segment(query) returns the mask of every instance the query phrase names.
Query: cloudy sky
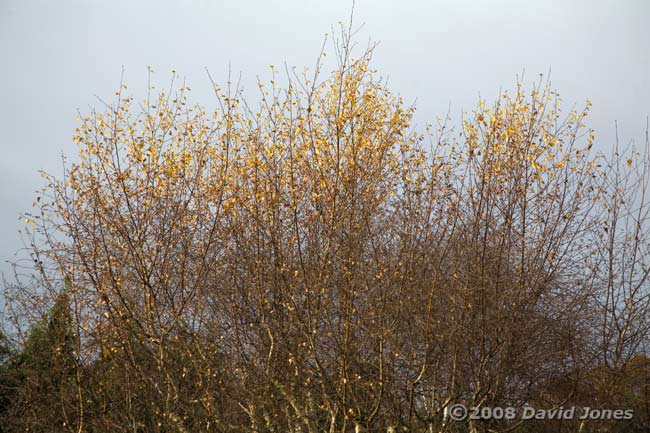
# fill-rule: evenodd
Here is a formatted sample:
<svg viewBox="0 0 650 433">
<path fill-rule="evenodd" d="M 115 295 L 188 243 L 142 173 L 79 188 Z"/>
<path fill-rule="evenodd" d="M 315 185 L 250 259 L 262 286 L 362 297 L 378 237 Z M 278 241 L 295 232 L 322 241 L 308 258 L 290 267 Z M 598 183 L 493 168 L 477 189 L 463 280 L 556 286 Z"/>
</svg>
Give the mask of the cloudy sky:
<svg viewBox="0 0 650 433">
<path fill-rule="evenodd" d="M 330 26 L 349 17 L 351 0 L 228 0 L 127 0 L 0 0 L 0 261 L 0 270 L 6 273 L 20 243 L 20 212 L 30 209 L 35 190 L 40 186 L 39 170 L 60 174 L 62 153 L 74 157 L 77 150 L 70 139 L 77 124 L 77 112 L 99 105 L 96 96 L 109 99 L 118 85 L 123 66 L 129 91 L 137 98 L 143 98 L 148 66 L 154 68 L 156 82 L 167 83 L 174 69 L 192 86 L 193 100 L 209 107 L 213 104 L 205 71 L 207 67 L 217 81 L 225 81 L 229 64 L 234 73 L 241 72 L 244 88 L 254 88 L 256 76 L 268 76 L 268 65 L 312 66 Z M 594 105 L 589 124 L 596 132 L 598 147 L 607 151 L 614 141 L 614 121 L 618 122 L 620 139 L 625 143 L 643 140 L 647 117 L 650 113 L 650 2 L 643 0 L 392 0 L 356 0 L 355 23 L 364 25 L 357 39 L 363 45 L 370 39 L 380 42 L 374 56 L 376 68 L 389 79 L 391 89 L 411 102 L 417 99 L 418 119 L 422 122 L 444 115 L 450 106 L 452 119 L 458 120 L 463 110 L 471 110 L 479 95 L 491 98 L 501 89 L 512 89 L 523 70 L 528 83 L 551 71 L 551 81 L 569 106 L 591 99 Z"/>
</svg>

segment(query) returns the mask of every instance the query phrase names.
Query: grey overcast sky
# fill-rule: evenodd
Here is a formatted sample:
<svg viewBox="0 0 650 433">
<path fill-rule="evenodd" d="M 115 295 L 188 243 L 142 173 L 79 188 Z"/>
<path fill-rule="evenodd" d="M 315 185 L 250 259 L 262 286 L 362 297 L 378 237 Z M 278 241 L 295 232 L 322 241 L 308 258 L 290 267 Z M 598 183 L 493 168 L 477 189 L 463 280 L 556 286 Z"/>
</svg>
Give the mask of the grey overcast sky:
<svg viewBox="0 0 650 433">
<path fill-rule="evenodd" d="M 232 0 L 227 2 L 216 0 L 0 0 L 0 257 L 0 261 L 11 260 L 20 245 L 18 213 L 30 209 L 35 190 L 40 186 L 39 168 L 55 174 L 61 173 L 60 154 L 77 155 L 70 139 L 77 124 L 77 110 L 99 105 L 94 95 L 109 99 L 118 85 L 123 65 L 128 89 L 136 99 L 143 98 L 148 66 L 154 67 L 157 83 L 166 84 L 173 68 L 193 87 L 192 99 L 208 107 L 213 105 L 205 70 L 206 66 L 218 81 L 224 81 L 229 63 L 236 74 L 241 70 L 244 87 L 253 89 L 256 75 L 266 76 L 270 63 L 312 67 L 325 35 L 340 20 L 347 20 L 352 0 Z M 596 131 L 599 148 L 610 149 L 614 139 L 614 120 L 618 122 L 622 142 L 642 141 L 650 105 L 650 1 L 642 0 L 356 0 L 355 23 L 365 23 L 357 39 L 364 44 L 369 38 L 379 42 L 374 59 L 376 68 L 389 79 L 390 88 L 411 102 L 417 98 L 418 118 L 426 121 L 445 114 L 451 103 L 451 117 L 457 122 L 463 109 L 472 110 L 479 94 L 492 99 L 501 88 L 512 89 L 523 70 L 529 83 L 551 70 L 552 86 L 560 92 L 567 106 L 590 98 L 594 105 L 589 124 Z M 3 262 L 0 271 L 8 272 L 10 268 Z"/>
</svg>

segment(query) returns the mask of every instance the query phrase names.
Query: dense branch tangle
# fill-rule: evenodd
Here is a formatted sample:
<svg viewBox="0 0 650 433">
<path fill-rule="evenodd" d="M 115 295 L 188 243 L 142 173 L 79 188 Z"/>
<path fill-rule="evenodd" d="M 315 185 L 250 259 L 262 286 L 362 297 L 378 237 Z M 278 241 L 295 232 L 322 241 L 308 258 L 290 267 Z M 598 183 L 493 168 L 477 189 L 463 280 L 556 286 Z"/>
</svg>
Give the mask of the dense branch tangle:
<svg viewBox="0 0 650 433">
<path fill-rule="evenodd" d="M 236 87 L 214 88 L 219 108 L 213 113 L 188 103 L 187 87 L 173 88 L 138 104 L 120 88 L 115 103 L 84 118 L 74 140 L 80 145 L 80 161 L 68 166 L 64 180 L 51 178 L 39 202 L 35 233 L 44 243 L 36 249 L 50 300 L 64 294 L 73 307 L 79 392 L 64 397 L 69 408 L 64 428 L 77 431 L 146 431 L 339 432 L 407 428 L 414 431 L 459 428 L 443 422 L 442 411 L 450 402 L 463 401 L 471 405 L 522 404 L 535 401 L 561 405 L 576 390 L 567 383 L 593 358 L 583 349 L 599 339 L 590 327 L 602 292 L 585 262 L 593 259 L 599 225 L 597 208 L 607 195 L 598 161 L 589 155 L 594 136 L 583 127 L 588 108 L 561 118 L 558 95 L 540 84 L 527 94 L 520 85 L 512 96 L 504 92 L 491 108 L 480 102 L 455 139 L 444 123 L 418 134 L 409 127 L 414 111 L 389 91 L 370 66 L 372 49 L 355 59 L 347 36 L 337 50 L 338 67 L 324 80 L 320 78 L 320 58 L 313 77 L 288 70 L 266 85 L 260 82 L 260 110 L 252 111 Z M 636 311 L 627 315 L 638 332 L 645 330 Z M 645 305 L 639 297 L 643 290 L 634 292 L 636 306 Z M 471 424 L 473 431 L 491 426 Z"/>
</svg>

